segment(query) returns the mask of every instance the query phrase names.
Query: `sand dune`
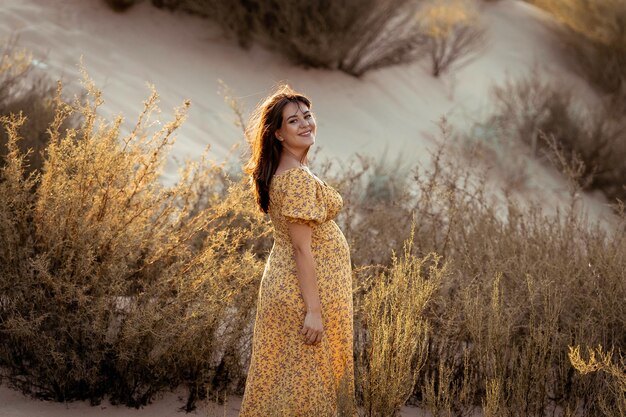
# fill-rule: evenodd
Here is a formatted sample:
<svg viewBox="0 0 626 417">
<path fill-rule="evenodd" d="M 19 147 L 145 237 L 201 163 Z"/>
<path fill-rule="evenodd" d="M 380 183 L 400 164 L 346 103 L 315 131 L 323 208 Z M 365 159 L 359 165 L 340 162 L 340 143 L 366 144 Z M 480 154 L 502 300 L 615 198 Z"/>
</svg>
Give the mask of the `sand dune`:
<svg viewBox="0 0 626 417">
<path fill-rule="evenodd" d="M 247 51 L 238 48 L 234 41 L 227 40 L 206 21 L 196 17 L 162 11 L 144 2 L 124 14 L 113 13 L 99 0 L 5 0 L 0 21 L 0 37 L 18 34 L 21 45 L 32 50 L 37 58 L 41 59 L 50 75 L 75 85 L 79 78 L 78 61 L 82 55 L 89 74 L 105 92 L 102 115 L 123 114 L 131 124 L 148 94 L 146 82 L 153 82 L 160 94 L 164 120 L 171 116 L 172 108 L 188 98 L 193 103 L 188 119 L 179 132 L 173 155 L 179 158 L 196 154 L 208 144 L 212 146 L 212 156 L 218 160 L 224 158 L 233 144 L 241 142 L 241 132 L 233 125 L 233 114 L 218 93 L 220 79 L 236 93 L 249 111 L 279 80 L 287 81 L 312 97 L 319 124 L 318 143 L 323 157 L 347 158 L 356 152 L 377 155 L 387 147 L 392 154 L 402 151 L 410 160 L 425 160 L 428 142 L 423 133 L 434 131 L 434 123 L 444 114 L 459 126 L 468 125 L 487 104 L 487 92 L 490 85 L 512 75 L 526 72 L 536 62 L 544 72 L 566 76 L 571 73 L 564 64 L 555 58 L 555 47 L 541 13 L 522 2 L 503 1 L 485 8 L 483 18 L 488 30 L 488 45 L 478 58 L 455 73 L 436 79 L 430 76 L 424 62 L 378 70 L 358 79 L 341 73 L 295 67 L 279 56 L 257 47 Z M 167 180 L 175 178 L 176 168 L 172 163 L 166 171 Z"/>
</svg>

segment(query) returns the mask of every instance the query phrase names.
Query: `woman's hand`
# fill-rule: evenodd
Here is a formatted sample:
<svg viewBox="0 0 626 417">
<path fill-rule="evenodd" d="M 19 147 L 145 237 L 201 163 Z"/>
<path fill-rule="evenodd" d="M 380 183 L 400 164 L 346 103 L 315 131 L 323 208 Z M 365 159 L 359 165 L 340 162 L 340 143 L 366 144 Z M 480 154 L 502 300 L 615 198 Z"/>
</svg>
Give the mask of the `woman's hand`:
<svg viewBox="0 0 626 417">
<path fill-rule="evenodd" d="M 305 338 L 305 343 L 310 345 L 317 344 L 322 340 L 323 332 L 323 326 L 322 317 L 320 312 L 307 311 L 305 318 L 303 327 L 301 331 Z"/>
</svg>

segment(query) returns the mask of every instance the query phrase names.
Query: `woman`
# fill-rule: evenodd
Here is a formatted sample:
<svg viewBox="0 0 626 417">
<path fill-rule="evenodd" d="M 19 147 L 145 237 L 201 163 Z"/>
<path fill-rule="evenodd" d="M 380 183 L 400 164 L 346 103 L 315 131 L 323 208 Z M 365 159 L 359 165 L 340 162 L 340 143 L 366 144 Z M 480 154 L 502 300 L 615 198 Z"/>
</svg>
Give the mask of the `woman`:
<svg viewBox="0 0 626 417">
<path fill-rule="evenodd" d="M 251 360 L 239 417 L 262 416 L 316 416 L 354 415 L 353 334 L 352 280 L 349 248 L 342 232 L 334 221 L 343 203 L 338 192 L 310 172 L 307 163 L 307 155 L 311 146 L 315 143 L 316 123 L 312 113 L 310 100 L 283 84 L 258 106 L 247 131 L 252 147 L 252 154 L 245 171 L 250 175 L 257 203 L 261 211 L 268 213 L 274 228 L 274 244 L 266 264 L 259 291 Z"/>
</svg>

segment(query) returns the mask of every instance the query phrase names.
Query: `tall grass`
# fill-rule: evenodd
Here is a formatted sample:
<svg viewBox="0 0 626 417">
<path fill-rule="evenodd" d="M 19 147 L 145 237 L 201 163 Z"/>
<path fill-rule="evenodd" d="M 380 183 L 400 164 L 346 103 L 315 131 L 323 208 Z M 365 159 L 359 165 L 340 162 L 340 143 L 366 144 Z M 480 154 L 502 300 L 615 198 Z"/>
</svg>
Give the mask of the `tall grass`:
<svg viewBox="0 0 626 417">
<path fill-rule="evenodd" d="M 439 259 L 431 254 L 419 259 L 412 254 L 412 238 L 405 242 L 404 252 L 401 258 L 392 255 L 390 270 L 377 274 L 362 274 L 357 294 L 363 294 L 357 297 L 356 315 L 359 319 L 356 324 L 358 337 L 356 345 L 357 359 L 356 367 L 364 416 L 394 416 L 398 413 L 409 397 L 415 385 L 417 376 L 427 360 L 430 326 L 423 313 L 432 296 L 445 275 L 445 267 L 439 266 Z"/>
<path fill-rule="evenodd" d="M 407 181 L 405 191 L 387 204 L 369 204 L 366 198 L 361 205 L 356 197 L 363 194 L 371 167 L 359 176 L 353 173 L 337 181 L 352 208 L 343 214 L 342 225 L 352 246 L 354 264 L 366 264 L 377 247 L 382 258 L 398 247 L 393 239 L 381 243 L 388 236 L 410 236 L 411 218 L 416 218 L 413 252 L 418 258 L 432 252 L 440 254 L 447 265 L 448 276 L 440 285 L 423 316 L 431 327 L 428 360 L 420 373 L 411 399 L 439 415 L 454 415 L 480 408 L 488 415 L 541 415 L 557 409 L 568 410 L 577 415 L 595 415 L 599 414 L 598 399 L 606 397 L 601 375 L 577 375 L 567 357 L 568 347 L 577 344 L 619 347 L 626 343 L 626 313 L 623 301 L 626 297 L 624 219 L 616 220 L 610 233 L 601 225 L 595 225 L 577 211 L 575 201 L 554 216 L 543 213 L 539 202 L 518 201 L 505 193 L 495 193 L 489 189 L 485 175 L 467 167 L 442 147 L 433 155 L 431 167 L 417 169 Z M 362 239 L 362 235 L 383 236 L 382 241 Z M 449 141 L 450 131 L 444 123 L 441 134 Z M 353 245 L 367 240 L 369 245 Z"/>
</svg>

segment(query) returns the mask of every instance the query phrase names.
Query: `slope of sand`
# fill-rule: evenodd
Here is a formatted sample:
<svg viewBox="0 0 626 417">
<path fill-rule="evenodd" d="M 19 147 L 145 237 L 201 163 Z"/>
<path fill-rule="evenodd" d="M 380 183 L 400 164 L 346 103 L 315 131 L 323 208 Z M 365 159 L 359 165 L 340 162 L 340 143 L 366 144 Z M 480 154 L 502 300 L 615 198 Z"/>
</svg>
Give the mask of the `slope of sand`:
<svg viewBox="0 0 626 417">
<path fill-rule="evenodd" d="M 545 75 L 570 81 L 576 85 L 576 92 L 586 99 L 593 99 L 593 94 L 559 57 L 558 45 L 548 28 L 551 23 L 545 14 L 521 1 L 507 0 L 485 5 L 482 14 L 489 41 L 479 56 L 456 72 L 437 79 L 430 76 L 425 62 L 378 70 L 357 79 L 341 73 L 295 67 L 279 56 L 258 47 L 246 51 L 240 49 L 206 21 L 195 17 L 158 10 L 145 1 L 124 14 L 114 13 L 97 0 L 3 0 L 0 9 L 0 38 L 19 35 L 19 45 L 33 51 L 36 65 L 54 79 L 61 78 L 71 90 L 76 89 L 80 76 L 78 62 L 82 55 L 88 73 L 104 92 L 103 116 L 124 114 L 127 127 L 132 125 L 150 91 L 145 82 L 153 83 L 161 95 L 162 121 L 169 120 L 173 108 L 189 98 L 192 103 L 188 119 L 180 130 L 164 176 L 165 183 L 175 181 L 177 174 L 176 158 L 196 157 L 210 143 L 212 159 L 225 159 L 235 144 L 242 144 L 242 134 L 234 123 L 234 115 L 218 92 L 221 79 L 229 86 L 248 111 L 279 81 L 285 80 L 312 98 L 318 121 L 317 144 L 320 158 L 336 158 L 340 161 L 359 153 L 379 156 L 388 148 L 391 160 L 400 151 L 407 162 L 428 161 L 429 135 L 436 132 L 436 122 L 445 114 L 461 130 L 488 114 L 488 90 L 492 84 L 528 72 L 534 65 Z M 168 394 L 144 411 L 108 406 L 90 407 L 84 403 L 56 404 L 29 400 L 3 386 L 0 390 L 0 416 L 22 417 L 90 415 L 113 416 L 173 416 L 182 404 L 176 394 Z M 532 197 L 541 197 L 550 208 L 566 196 L 564 182 L 547 170 L 539 167 L 528 181 Z M 596 218 L 611 216 L 600 201 L 584 197 Z M 234 415 L 238 399 L 234 398 L 226 415 Z"/>
<path fill-rule="evenodd" d="M 392 154 L 401 151 L 410 160 L 423 159 L 428 142 L 422 134 L 433 131 L 434 124 L 444 113 L 461 126 L 487 105 L 487 92 L 490 85 L 512 75 L 524 73 L 536 62 L 547 73 L 567 76 L 571 71 L 556 56 L 555 47 L 538 11 L 522 2 L 502 1 L 484 8 L 483 18 L 488 30 L 488 43 L 478 58 L 455 73 L 436 79 L 429 75 L 426 62 L 389 68 L 370 73 L 359 79 L 341 73 L 294 67 L 279 56 L 257 47 L 243 51 L 202 18 L 158 10 L 145 1 L 124 14 L 114 13 L 98 0 L 4 0 L 0 20 L 0 38 L 15 34 L 19 35 L 19 44 L 31 50 L 53 78 L 60 77 L 68 83 L 76 84 L 80 77 L 78 63 L 81 55 L 90 75 L 105 92 L 102 115 L 123 114 L 131 124 L 148 94 L 147 82 L 153 82 L 161 96 L 164 121 L 172 114 L 172 108 L 187 98 L 193 103 L 188 120 L 180 130 L 173 154 L 178 157 L 195 155 L 209 143 L 213 149 L 212 155 L 216 160 L 225 157 L 232 145 L 241 141 L 241 133 L 233 123 L 234 116 L 218 92 L 220 79 L 235 91 L 248 111 L 280 80 L 285 80 L 312 97 L 319 124 L 317 145 L 322 147 L 321 156 L 345 158 L 357 152 L 377 155 L 388 146 Z M 171 180 L 177 172 L 172 164 L 166 174 Z"/>
</svg>

